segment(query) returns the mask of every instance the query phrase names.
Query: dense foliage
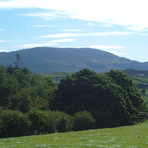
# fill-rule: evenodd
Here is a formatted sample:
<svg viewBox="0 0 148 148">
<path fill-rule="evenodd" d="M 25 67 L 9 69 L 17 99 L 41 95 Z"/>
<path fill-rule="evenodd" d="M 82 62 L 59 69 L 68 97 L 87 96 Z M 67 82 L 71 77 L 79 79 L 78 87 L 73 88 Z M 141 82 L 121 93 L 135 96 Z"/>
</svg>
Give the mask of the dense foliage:
<svg viewBox="0 0 148 148">
<path fill-rule="evenodd" d="M 48 75 L 40 75 L 32 73 L 26 68 L 25 69 L 18 54 L 15 66 L 11 66 L 6 67 L 0 66 L 0 137 L 9 137 L 27 135 L 60 132 L 65 132 L 73 130 L 83 130 L 104 127 L 111 127 L 132 124 L 136 122 L 139 122 L 147 118 L 146 112 L 146 108 L 140 94 L 130 78 L 123 72 L 113 70 L 105 74 L 101 74 L 85 69 L 64 78 L 58 84 L 53 83 L 51 79 Z"/>
<path fill-rule="evenodd" d="M 26 135 L 28 134 L 30 125 L 31 123 L 26 115 L 18 111 L 6 110 L 0 112 L 0 138 L 3 137 L 4 137 L 21 136 Z"/>
<path fill-rule="evenodd" d="M 11 66 L 6 67 L 8 68 L 0 67 L 0 106 L 3 108 L 19 110 L 19 111 L 24 112 L 24 113 L 29 111 L 30 109 L 35 108 L 44 110 L 49 108 L 50 104 L 49 105 L 50 99 L 53 99 L 55 90 L 56 90 L 56 85 L 52 82 L 51 78 L 47 77 L 43 77 L 37 74 L 30 73 L 27 68 L 18 68 Z"/>
<path fill-rule="evenodd" d="M 78 72 L 62 80 L 61 81 L 58 87 L 57 97 L 53 100 L 54 108 L 59 110 L 67 112 L 65 113 L 73 114 L 80 111 L 86 110 L 92 113 L 96 120 L 96 127 L 108 127 L 132 124 L 135 122 L 139 121 L 139 113 L 143 115 L 140 116 L 144 116 L 144 113 L 140 113 L 144 110 L 144 103 L 140 96 L 140 94 L 130 78 L 126 74 L 122 72 L 113 70 L 107 73 L 103 74 L 99 74 L 94 72 L 87 69 Z"/>
<path fill-rule="evenodd" d="M 78 112 L 74 114 L 74 117 L 73 130 L 77 131 L 82 130 L 93 129 L 95 126 L 95 120 L 92 116 L 90 112 L 86 111 L 81 111 L 83 112 Z"/>
<path fill-rule="evenodd" d="M 36 134 L 47 133 L 62 132 L 66 132 L 72 130 L 72 117 L 70 115 L 63 113 L 65 112 L 53 111 L 49 111 L 35 110 L 31 110 L 30 112 L 29 110 L 28 116 L 32 124 L 31 123 L 30 129 L 30 133 L 28 134 Z"/>
</svg>

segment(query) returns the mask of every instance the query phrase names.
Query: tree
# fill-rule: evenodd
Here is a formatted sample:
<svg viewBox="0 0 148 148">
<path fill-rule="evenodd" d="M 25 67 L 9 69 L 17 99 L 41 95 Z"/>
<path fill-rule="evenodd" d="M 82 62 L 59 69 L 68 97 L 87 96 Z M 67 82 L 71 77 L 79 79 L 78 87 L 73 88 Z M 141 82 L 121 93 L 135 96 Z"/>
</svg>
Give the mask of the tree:
<svg viewBox="0 0 148 148">
<path fill-rule="evenodd" d="M 30 134 L 38 134 L 45 133 L 62 132 L 66 132 L 71 130 L 72 128 L 72 117 L 70 115 L 63 113 L 65 112 L 51 111 L 45 111 L 34 109 L 35 110 L 30 110 L 28 114 L 28 116 L 32 124 L 31 125 L 30 130 Z"/>
<path fill-rule="evenodd" d="M 112 78 L 115 82 L 116 83 L 124 90 L 127 95 L 129 100 L 131 103 L 131 104 L 135 110 L 143 110 L 143 108 L 142 104 L 144 103 L 142 99 L 141 100 L 140 90 L 139 92 L 136 86 L 133 82 L 132 79 L 129 78 L 128 75 L 121 71 L 113 70 L 109 71 L 111 72 L 106 73 L 106 75 Z"/>
<path fill-rule="evenodd" d="M 57 95 L 53 102 L 54 109 L 57 109 L 65 112 L 71 114 L 85 110 L 91 112 L 94 116 L 96 118 L 100 120 L 98 117 L 98 114 L 103 117 L 101 119 L 104 120 L 104 124 L 106 121 L 106 126 L 114 126 L 125 125 L 133 123 L 134 121 L 133 117 L 137 112 L 139 108 L 142 108 L 142 101 L 137 90 L 130 79 L 124 74 L 120 73 L 121 72 L 116 71 L 117 75 L 119 73 L 119 77 L 118 75 L 114 78 L 109 75 L 113 73 L 112 72 L 105 74 L 98 74 L 94 72 L 87 69 L 84 69 L 80 71 L 70 76 L 69 76 L 64 79 L 62 79 L 58 87 Z M 107 124 L 107 123 L 111 118 L 114 123 L 110 124 L 111 123 Z M 105 115 L 107 115 L 108 119 L 105 119 Z M 99 122 L 98 120 L 97 123 Z"/>
<path fill-rule="evenodd" d="M 30 134 L 40 134 L 47 133 L 49 132 L 48 113 L 44 111 L 35 109 L 34 110 L 30 110 L 28 113 L 29 120 L 31 121 Z M 54 128 L 53 131 L 54 133 Z"/>
<path fill-rule="evenodd" d="M 143 95 L 146 95 L 146 90 L 143 88 L 141 91 Z"/>
<path fill-rule="evenodd" d="M 74 121 L 73 128 L 75 131 L 84 130 L 93 129 L 95 126 L 95 120 L 92 116 L 90 112 L 84 111 L 80 112 L 78 112 L 74 114 Z"/>
<path fill-rule="evenodd" d="M 0 106 L 1 106 L 9 108 L 11 104 L 11 102 L 10 97 L 17 92 L 19 86 L 18 83 L 14 77 L 6 73 L 2 73 L 4 74 L 0 74 Z"/>
<path fill-rule="evenodd" d="M 16 69 L 21 68 L 23 68 L 23 63 L 19 54 L 17 52 L 16 54 L 16 61 L 14 62 L 15 66 Z"/>
<path fill-rule="evenodd" d="M 26 115 L 18 111 L 8 110 L 4 110 L 0 112 L 0 135 L 1 139 L 3 137 L 9 137 L 24 136 L 28 134 L 28 132 L 30 125 L 31 124 Z"/>
</svg>

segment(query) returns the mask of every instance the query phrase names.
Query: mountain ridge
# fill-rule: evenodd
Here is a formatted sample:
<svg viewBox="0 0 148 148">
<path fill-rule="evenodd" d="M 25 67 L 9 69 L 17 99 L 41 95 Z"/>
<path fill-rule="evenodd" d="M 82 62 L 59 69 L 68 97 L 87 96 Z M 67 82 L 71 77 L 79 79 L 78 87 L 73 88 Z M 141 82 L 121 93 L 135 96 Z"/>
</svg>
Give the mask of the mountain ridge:
<svg viewBox="0 0 148 148">
<path fill-rule="evenodd" d="M 24 65 L 25 66 L 29 68 L 31 72 L 40 73 L 45 73 L 64 72 L 75 72 L 80 70 L 84 68 L 88 68 L 97 72 L 104 72 L 108 71 L 112 69 L 122 70 L 127 69 L 148 70 L 148 62 L 140 62 L 121 57 L 115 55 L 111 53 L 97 49 L 89 48 L 66 48 L 46 47 L 34 47 L 36 48 L 24 49 L 10 52 L 6 53 L 7 52 L 1 52 L 0 55 L 0 65 L 2 65 L 6 66 L 14 63 L 15 61 L 15 55 L 17 52 L 20 56 Z"/>
</svg>

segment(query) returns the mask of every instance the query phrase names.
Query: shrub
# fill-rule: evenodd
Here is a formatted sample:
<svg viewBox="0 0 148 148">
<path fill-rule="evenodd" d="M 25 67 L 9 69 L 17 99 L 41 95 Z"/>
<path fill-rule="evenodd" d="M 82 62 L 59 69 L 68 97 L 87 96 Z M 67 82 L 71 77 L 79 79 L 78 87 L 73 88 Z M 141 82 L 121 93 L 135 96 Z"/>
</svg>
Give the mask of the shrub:
<svg viewBox="0 0 148 148">
<path fill-rule="evenodd" d="M 71 116 L 63 112 L 55 111 L 53 111 L 49 113 L 49 118 L 56 120 L 55 121 L 56 127 L 56 131 L 59 132 L 67 132 L 71 130 L 72 130 L 73 121 Z"/>
<path fill-rule="evenodd" d="M 37 110 L 33 110 L 28 113 L 29 118 L 31 121 L 30 135 L 31 134 L 38 134 L 47 133 L 62 132 L 66 132 L 71 130 L 72 128 L 72 117 L 70 115 L 63 113 L 65 112 L 53 111 L 45 111 Z"/>
<path fill-rule="evenodd" d="M 22 113 L 18 111 L 6 110 L 0 112 L 0 137 L 12 137 L 23 136 L 28 134 L 29 126 L 30 126 L 30 122 L 25 114 Z"/>
<path fill-rule="evenodd" d="M 74 121 L 73 128 L 75 131 L 81 130 L 85 130 L 94 128 L 95 125 L 95 121 L 90 112 L 84 111 L 80 112 L 75 113 L 74 117 Z"/>
<path fill-rule="evenodd" d="M 2 119 L 0 117 L 0 138 L 4 137 L 3 136 L 4 128 L 4 124 Z"/>
<path fill-rule="evenodd" d="M 28 116 L 31 122 L 30 132 L 28 133 L 32 134 L 36 134 L 47 133 L 49 132 L 49 123 L 48 119 L 49 119 L 47 111 L 45 111 L 34 109 L 36 110 L 32 110 L 28 112 Z M 54 132 L 53 130 L 52 132 Z"/>
<path fill-rule="evenodd" d="M 97 112 L 93 113 L 94 117 L 96 120 L 96 125 L 95 123 L 96 128 L 100 128 L 111 127 L 119 126 L 120 125 L 118 121 L 119 120 L 115 120 L 117 119 L 112 115 L 112 113 L 107 110 L 105 111 L 95 111 Z"/>
</svg>

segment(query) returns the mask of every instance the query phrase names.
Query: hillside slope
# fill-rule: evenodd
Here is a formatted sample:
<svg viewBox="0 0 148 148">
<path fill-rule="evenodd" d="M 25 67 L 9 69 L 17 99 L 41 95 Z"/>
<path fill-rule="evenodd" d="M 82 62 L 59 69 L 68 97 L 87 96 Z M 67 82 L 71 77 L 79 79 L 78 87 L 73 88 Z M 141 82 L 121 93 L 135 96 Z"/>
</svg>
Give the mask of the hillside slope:
<svg viewBox="0 0 148 148">
<path fill-rule="evenodd" d="M 131 69 L 148 70 L 148 63 L 142 63 L 135 61 L 130 60 L 125 58 L 119 57 L 113 54 L 103 51 L 97 49 L 83 48 L 63 48 L 43 47 L 35 47 L 37 48 L 25 49 L 14 52 L 12 52 L 4 53 L 6 52 L 0 53 L 0 65 L 5 65 L 13 64 L 15 61 L 15 52 L 19 53 L 24 64 L 24 66 L 28 67 L 32 72 L 40 73 L 44 73 L 65 72 L 75 72 L 80 70 L 84 68 L 88 68 L 97 72 L 103 72 L 108 71 L 111 69 L 118 69 L 122 70 L 127 69 Z"/>
<path fill-rule="evenodd" d="M 10 148 L 47 148 L 51 147 L 54 148 L 148 148 L 148 122 L 144 122 L 146 123 L 136 124 L 138 125 L 129 126 L 114 128 L 91 130 L 75 132 L 62 133 L 58 133 L 43 135 L 34 136 L 30 136 L 15 138 L 8 138 L 0 139 L 0 146 L 3 148 L 9 147 Z"/>
</svg>

